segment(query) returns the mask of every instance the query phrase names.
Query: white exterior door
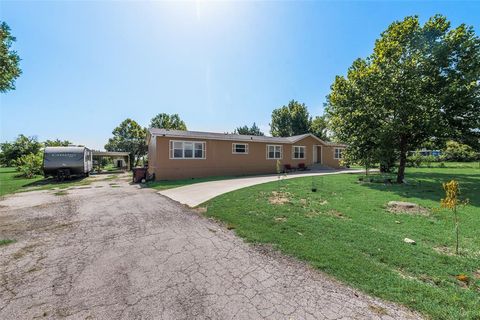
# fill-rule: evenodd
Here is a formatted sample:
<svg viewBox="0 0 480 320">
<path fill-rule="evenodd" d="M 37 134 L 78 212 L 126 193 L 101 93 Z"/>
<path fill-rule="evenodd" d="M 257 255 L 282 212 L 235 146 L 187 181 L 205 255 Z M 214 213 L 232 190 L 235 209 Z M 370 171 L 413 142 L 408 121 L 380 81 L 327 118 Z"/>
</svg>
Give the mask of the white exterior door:
<svg viewBox="0 0 480 320">
<path fill-rule="evenodd" d="M 322 146 L 320 145 L 314 145 L 313 148 L 313 163 L 322 163 Z"/>
</svg>

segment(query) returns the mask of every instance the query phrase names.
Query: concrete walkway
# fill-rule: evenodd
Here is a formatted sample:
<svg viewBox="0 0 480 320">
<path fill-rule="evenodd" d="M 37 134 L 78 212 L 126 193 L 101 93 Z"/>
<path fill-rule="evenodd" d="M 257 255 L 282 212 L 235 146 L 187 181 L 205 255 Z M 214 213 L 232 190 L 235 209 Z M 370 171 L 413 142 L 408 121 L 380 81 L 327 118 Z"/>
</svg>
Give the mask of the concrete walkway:
<svg viewBox="0 0 480 320">
<path fill-rule="evenodd" d="M 159 191 L 158 193 L 182 204 L 184 204 L 190 207 L 195 207 L 213 198 L 225 193 L 254 185 L 270 182 L 278 180 L 278 175 L 268 175 L 248 177 L 197 183 L 176 188 Z M 360 173 L 364 170 L 358 170 L 347 169 L 343 170 L 323 170 L 288 174 L 287 176 L 282 176 L 282 179 L 289 179 L 302 177 L 350 173 Z"/>
</svg>

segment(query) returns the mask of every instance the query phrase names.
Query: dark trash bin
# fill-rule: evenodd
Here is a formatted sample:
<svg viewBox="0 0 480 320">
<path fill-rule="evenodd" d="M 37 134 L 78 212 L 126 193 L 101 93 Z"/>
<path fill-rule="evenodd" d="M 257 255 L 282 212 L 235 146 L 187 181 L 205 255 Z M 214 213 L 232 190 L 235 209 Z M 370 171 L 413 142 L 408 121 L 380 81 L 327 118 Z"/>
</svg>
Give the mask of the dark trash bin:
<svg viewBox="0 0 480 320">
<path fill-rule="evenodd" d="M 133 182 L 136 183 L 140 183 L 144 178 L 146 181 L 147 168 L 145 167 L 139 167 L 137 168 L 133 168 Z"/>
</svg>

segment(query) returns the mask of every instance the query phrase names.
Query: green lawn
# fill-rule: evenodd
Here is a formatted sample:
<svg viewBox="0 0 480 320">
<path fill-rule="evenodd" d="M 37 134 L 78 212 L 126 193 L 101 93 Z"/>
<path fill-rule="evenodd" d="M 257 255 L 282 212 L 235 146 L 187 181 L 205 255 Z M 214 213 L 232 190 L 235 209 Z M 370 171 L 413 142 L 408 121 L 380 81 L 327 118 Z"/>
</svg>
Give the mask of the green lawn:
<svg viewBox="0 0 480 320">
<path fill-rule="evenodd" d="M 460 168 L 407 168 L 407 185 L 398 185 L 358 182 L 359 174 L 347 174 L 318 177 L 307 177 L 269 183 L 238 190 L 218 197 L 205 204 L 208 208 L 206 215 L 222 220 L 235 229 L 236 233 L 251 242 L 271 244 L 286 254 L 294 256 L 352 286 L 379 297 L 401 303 L 434 319 L 480 319 L 480 169 Z M 451 212 L 439 208 L 439 201 L 444 194 L 440 183 L 456 178 L 461 184 L 463 196 L 470 199 L 470 205 L 460 209 L 461 255 L 454 256 L 454 229 Z M 386 203 L 392 200 L 400 200 L 414 202 L 431 210 L 428 216 L 389 213 L 385 209 Z M 403 242 L 406 237 L 416 240 L 417 245 L 410 245 Z M 461 282 L 455 277 L 462 274 L 468 276 L 468 282 Z M 282 204 L 273 204 L 272 192 L 280 192 L 275 199 Z M 317 186 L 318 192 L 312 192 L 312 183 Z"/>
<path fill-rule="evenodd" d="M 15 168 L 9 167 L 0 168 L 0 196 L 16 192 L 36 190 L 42 190 L 55 188 L 59 188 L 63 189 L 68 187 L 82 185 L 87 185 L 93 181 L 89 179 L 74 179 L 62 182 L 56 182 L 54 178 L 45 179 L 41 176 L 37 176 L 31 179 L 21 177 L 17 177 L 18 173 Z"/>
<path fill-rule="evenodd" d="M 169 180 L 151 181 L 147 182 L 145 186 L 159 190 L 164 190 L 183 186 L 192 184 L 204 182 L 221 180 L 239 178 L 238 176 L 219 176 L 217 177 L 195 178 L 186 179 L 180 180 Z"/>
<path fill-rule="evenodd" d="M 428 165 L 431 167 L 436 167 L 455 168 L 467 168 L 480 169 L 480 161 L 475 161 L 477 162 L 433 162 Z M 422 168 L 426 166 L 426 164 L 422 164 Z"/>
<path fill-rule="evenodd" d="M 43 179 L 43 177 L 39 176 L 31 179 L 21 178 L 17 178 L 18 173 L 15 168 L 7 167 L 8 168 L 2 167 L 0 170 L 0 196 L 1 196 L 15 192 L 20 189 L 24 188 L 29 185 Z"/>
</svg>

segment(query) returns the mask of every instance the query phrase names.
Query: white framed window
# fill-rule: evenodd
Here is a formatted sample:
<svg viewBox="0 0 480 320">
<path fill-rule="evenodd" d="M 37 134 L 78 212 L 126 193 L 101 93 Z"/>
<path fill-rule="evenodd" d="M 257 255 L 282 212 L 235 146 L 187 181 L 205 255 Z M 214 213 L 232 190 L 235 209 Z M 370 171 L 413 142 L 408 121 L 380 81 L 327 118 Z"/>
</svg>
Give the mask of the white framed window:
<svg viewBox="0 0 480 320">
<path fill-rule="evenodd" d="M 248 154 L 248 144 L 242 143 L 232 143 L 232 153 L 235 154 Z"/>
<path fill-rule="evenodd" d="M 283 146 L 281 145 L 267 145 L 267 159 L 282 159 L 283 150 Z"/>
<path fill-rule="evenodd" d="M 342 148 L 335 148 L 334 153 L 334 159 L 341 159 L 343 158 L 343 154 L 342 154 L 344 149 Z"/>
<path fill-rule="evenodd" d="M 206 142 L 186 141 L 170 140 L 170 159 L 206 159 Z"/>
<path fill-rule="evenodd" d="M 306 147 L 304 146 L 293 146 L 292 149 L 292 159 L 305 159 L 305 155 Z"/>
</svg>

